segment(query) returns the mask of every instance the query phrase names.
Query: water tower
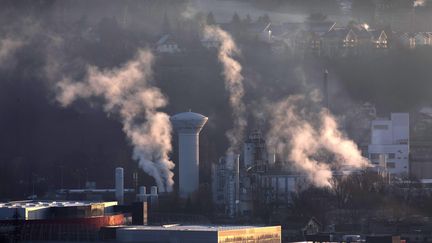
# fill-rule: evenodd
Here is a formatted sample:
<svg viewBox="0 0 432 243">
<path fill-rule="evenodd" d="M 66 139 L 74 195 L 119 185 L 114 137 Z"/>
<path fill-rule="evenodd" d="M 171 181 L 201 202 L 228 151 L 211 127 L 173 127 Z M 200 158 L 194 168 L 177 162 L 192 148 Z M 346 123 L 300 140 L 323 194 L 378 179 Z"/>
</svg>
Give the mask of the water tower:
<svg viewBox="0 0 432 243">
<path fill-rule="evenodd" d="M 179 171 L 179 196 L 185 200 L 198 190 L 199 184 L 199 134 L 207 121 L 208 118 L 200 114 L 189 111 L 177 114 L 171 117 L 171 121 L 175 129 L 178 133 L 179 149 L 179 165 L 178 163 Z"/>
</svg>

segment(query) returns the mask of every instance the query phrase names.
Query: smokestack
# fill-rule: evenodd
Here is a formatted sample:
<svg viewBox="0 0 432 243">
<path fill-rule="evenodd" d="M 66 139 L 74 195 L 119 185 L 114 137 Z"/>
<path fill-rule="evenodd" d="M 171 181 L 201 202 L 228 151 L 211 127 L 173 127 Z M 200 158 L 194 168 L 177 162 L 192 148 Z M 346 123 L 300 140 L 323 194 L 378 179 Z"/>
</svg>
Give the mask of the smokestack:
<svg viewBox="0 0 432 243">
<path fill-rule="evenodd" d="M 157 186 L 152 186 L 151 189 L 151 195 L 158 195 L 158 190 Z"/>
<path fill-rule="evenodd" d="M 141 195 L 145 195 L 146 193 L 146 187 L 145 186 L 141 186 L 139 189 L 139 192 Z"/>
<path fill-rule="evenodd" d="M 178 133 L 179 147 L 179 187 L 179 194 L 180 198 L 186 199 L 198 190 L 199 184 L 199 134 L 207 121 L 208 118 L 200 114 L 188 111 L 190 112 L 186 112 L 177 114 L 171 117 L 171 121 Z"/>
<path fill-rule="evenodd" d="M 270 165 L 274 165 L 276 161 L 276 155 L 275 151 L 272 151 L 269 155 L 269 163 Z"/>
<path fill-rule="evenodd" d="M 146 202 L 147 200 L 146 191 L 146 187 L 144 186 L 140 186 L 139 189 L 139 193 L 135 196 L 137 196 L 137 200 L 140 202 Z"/>
<path fill-rule="evenodd" d="M 234 162 L 235 178 L 235 188 L 236 192 L 235 196 L 236 214 L 238 217 L 240 210 L 239 211 L 240 201 L 240 179 L 239 181 L 240 173 L 240 155 L 237 154 L 236 157 L 235 164 Z"/>
<path fill-rule="evenodd" d="M 323 73 L 323 86 L 324 102 L 324 107 L 328 109 L 328 110 L 330 109 L 329 102 L 328 84 L 328 71 L 326 68 Z"/>
<path fill-rule="evenodd" d="M 115 170 L 115 197 L 119 204 L 123 204 L 124 202 L 124 172 L 123 168 L 119 167 L 118 166 Z"/>
</svg>

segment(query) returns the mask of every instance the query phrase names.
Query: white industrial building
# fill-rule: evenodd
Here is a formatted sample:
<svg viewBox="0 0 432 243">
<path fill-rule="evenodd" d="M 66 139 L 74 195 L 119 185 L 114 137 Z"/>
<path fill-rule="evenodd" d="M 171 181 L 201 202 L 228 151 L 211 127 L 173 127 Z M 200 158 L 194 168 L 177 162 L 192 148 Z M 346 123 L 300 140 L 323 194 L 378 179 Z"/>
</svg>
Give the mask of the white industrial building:
<svg viewBox="0 0 432 243">
<path fill-rule="evenodd" d="M 368 148 L 368 152 L 369 158 L 374 165 L 384 167 L 392 175 L 408 175 L 409 171 L 409 151 L 410 153 L 409 144 L 409 113 L 392 113 L 390 119 L 377 119 L 372 121 L 371 128 L 371 142 Z"/>
<path fill-rule="evenodd" d="M 177 114 L 170 118 L 178 134 L 179 149 L 179 160 L 178 164 L 179 170 L 179 195 L 183 200 L 194 196 L 193 194 L 197 192 L 199 187 L 199 133 L 207 122 L 208 118 L 200 114 L 189 111 Z"/>
<path fill-rule="evenodd" d="M 101 216 L 105 214 L 113 212 L 117 202 L 97 202 L 75 201 L 10 201 L 12 202 L 0 203 L 0 220 L 14 220 L 18 219 L 23 220 L 28 220 L 45 219 L 62 216 L 67 217 L 70 212 L 74 209 L 90 214 L 93 216 Z M 99 215 L 93 215 L 95 214 L 101 214 Z"/>
</svg>

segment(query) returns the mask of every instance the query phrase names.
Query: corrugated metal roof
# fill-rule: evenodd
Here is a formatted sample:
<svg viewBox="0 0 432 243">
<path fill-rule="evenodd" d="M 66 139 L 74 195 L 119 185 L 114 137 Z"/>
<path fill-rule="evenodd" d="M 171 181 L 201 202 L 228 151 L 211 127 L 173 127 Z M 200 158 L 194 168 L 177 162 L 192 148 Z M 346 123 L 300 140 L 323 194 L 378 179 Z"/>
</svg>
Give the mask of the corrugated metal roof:
<svg viewBox="0 0 432 243">
<path fill-rule="evenodd" d="M 261 226 L 237 226 L 205 225 L 174 225 L 170 227 L 158 226 L 140 226 L 135 226 L 125 227 L 120 230 L 141 231 L 147 231 L 145 230 L 152 231 L 156 230 L 159 231 L 209 231 L 214 232 L 218 231 L 233 230 L 246 229 L 261 228 Z"/>
</svg>

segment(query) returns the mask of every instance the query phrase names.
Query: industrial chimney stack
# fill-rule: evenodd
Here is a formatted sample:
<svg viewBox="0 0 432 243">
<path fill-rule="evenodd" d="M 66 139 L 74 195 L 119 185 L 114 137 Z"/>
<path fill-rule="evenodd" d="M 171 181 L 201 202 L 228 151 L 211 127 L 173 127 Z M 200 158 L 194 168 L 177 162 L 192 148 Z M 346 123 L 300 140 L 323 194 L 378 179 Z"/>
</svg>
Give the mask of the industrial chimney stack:
<svg viewBox="0 0 432 243">
<path fill-rule="evenodd" d="M 329 111 L 330 107 L 329 100 L 328 83 L 328 71 L 326 68 L 323 73 L 323 86 L 324 102 L 324 107 L 328 109 Z"/>
<path fill-rule="evenodd" d="M 118 166 L 115 170 L 115 197 L 119 204 L 123 204 L 124 202 L 124 172 L 123 168 L 119 167 Z"/>
<path fill-rule="evenodd" d="M 179 147 L 179 165 L 178 163 L 179 171 L 179 194 L 180 198 L 186 199 L 198 190 L 199 184 L 199 134 L 207 121 L 208 118 L 200 114 L 192 112 L 185 112 L 174 115 L 170 118 L 173 125 L 178 133 Z"/>
</svg>

